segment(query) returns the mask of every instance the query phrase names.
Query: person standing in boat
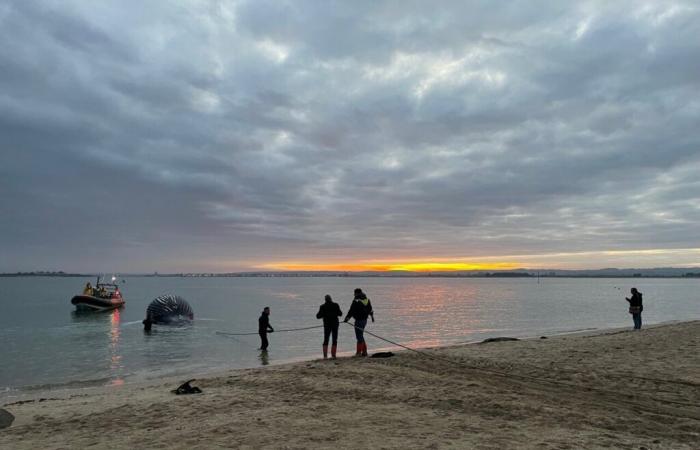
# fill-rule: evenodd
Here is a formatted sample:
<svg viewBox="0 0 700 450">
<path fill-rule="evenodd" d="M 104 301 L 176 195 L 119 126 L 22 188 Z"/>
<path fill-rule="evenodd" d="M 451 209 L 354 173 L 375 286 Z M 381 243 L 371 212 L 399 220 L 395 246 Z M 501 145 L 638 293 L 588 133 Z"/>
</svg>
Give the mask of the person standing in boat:
<svg viewBox="0 0 700 450">
<path fill-rule="evenodd" d="M 626 298 L 629 304 L 629 312 L 632 316 L 634 324 L 634 330 L 640 330 L 642 326 L 642 319 L 641 314 L 643 310 L 642 295 L 634 286 L 631 290 L 632 298 Z"/>
<path fill-rule="evenodd" d="M 274 332 L 273 327 L 269 324 L 270 307 L 265 307 L 259 319 L 259 335 L 261 339 L 261 346 L 260 350 L 267 351 L 269 344 L 267 337 L 267 332 Z"/>
<path fill-rule="evenodd" d="M 354 290 L 354 299 L 349 310 L 347 315 L 343 321 L 347 323 L 351 317 L 355 319 L 354 325 L 357 343 L 356 346 L 356 356 L 367 356 L 367 345 L 364 338 L 364 329 L 367 323 L 368 317 L 371 317 L 373 323 L 374 319 L 372 305 L 370 299 L 363 293 L 361 289 L 358 288 Z"/>
<path fill-rule="evenodd" d="M 87 282 L 83 292 L 83 295 L 92 296 L 93 294 L 93 289 L 90 282 Z"/>
<path fill-rule="evenodd" d="M 323 319 L 324 332 L 323 349 L 323 358 L 327 359 L 329 338 L 332 334 L 331 358 L 336 359 L 337 344 L 338 336 L 339 319 L 342 315 L 342 311 L 337 303 L 333 302 L 330 295 L 325 295 L 325 302 L 320 307 L 316 317 L 318 319 Z"/>
</svg>

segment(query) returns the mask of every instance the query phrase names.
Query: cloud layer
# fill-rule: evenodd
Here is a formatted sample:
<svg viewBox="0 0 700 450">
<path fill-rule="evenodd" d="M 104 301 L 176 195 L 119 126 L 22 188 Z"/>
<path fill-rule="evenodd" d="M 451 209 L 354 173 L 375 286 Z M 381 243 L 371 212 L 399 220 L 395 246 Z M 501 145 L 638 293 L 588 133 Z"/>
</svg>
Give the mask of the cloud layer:
<svg viewBox="0 0 700 450">
<path fill-rule="evenodd" d="M 438 7 L 424 2 L 244 2 L 186 1 L 168 3 L 49 1 L 17 0 L 0 7 L 0 135 L 0 271 L 41 269 L 147 271 L 243 270 L 275 261 L 328 261 L 461 258 L 478 260 L 487 257 L 583 253 L 580 258 L 566 258 L 567 267 L 601 267 L 611 260 L 585 252 L 700 248 L 700 130 L 700 8 L 695 1 L 594 1 L 556 4 L 530 1 L 441 3 Z M 695 251 L 651 257 L 631 252 L 619 265 L 700 264 Z M 556 267 L 550 257 L 541 262 Z"/>
</svg>

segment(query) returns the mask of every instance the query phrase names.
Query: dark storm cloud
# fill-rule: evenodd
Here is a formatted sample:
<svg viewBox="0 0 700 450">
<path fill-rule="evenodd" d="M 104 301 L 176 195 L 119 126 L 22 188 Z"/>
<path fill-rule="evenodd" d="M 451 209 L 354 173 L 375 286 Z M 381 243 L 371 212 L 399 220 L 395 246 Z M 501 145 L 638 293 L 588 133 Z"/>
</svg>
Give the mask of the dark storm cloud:
<svg viewBox="0 0 700 450">
<path fill-rule="evenodd" d="M 15 1 L 0 8 L 0 180 L 1 245 L 0 270 L 59 268 L 70 270 L 237 270 L 268 261 L 335 258 L 450 257 L 698 247 L 700 143 L 697 121 L 700 111 L 700 10 L 694 2 L 561 2 L 476 2 L 433 5 L 423 2 L 179 2 L 166 4 Z"/>
</svg>

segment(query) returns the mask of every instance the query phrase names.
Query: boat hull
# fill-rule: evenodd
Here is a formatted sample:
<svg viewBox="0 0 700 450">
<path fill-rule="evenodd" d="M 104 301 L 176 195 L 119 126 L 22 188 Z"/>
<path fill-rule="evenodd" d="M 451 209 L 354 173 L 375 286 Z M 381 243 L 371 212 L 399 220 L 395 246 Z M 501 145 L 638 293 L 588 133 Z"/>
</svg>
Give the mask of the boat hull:
<svg viewBox="0 0 700 450">
<path fill-rule="evenodd" d="M 124 305 L 125 301 L 121 298 L 106 299 L 87 295 L 76 295 L 71 299 L 71 303 L 76 306 L 76 310 L 89 311 L 102 311 L 116 309 Z"/>
</svg>

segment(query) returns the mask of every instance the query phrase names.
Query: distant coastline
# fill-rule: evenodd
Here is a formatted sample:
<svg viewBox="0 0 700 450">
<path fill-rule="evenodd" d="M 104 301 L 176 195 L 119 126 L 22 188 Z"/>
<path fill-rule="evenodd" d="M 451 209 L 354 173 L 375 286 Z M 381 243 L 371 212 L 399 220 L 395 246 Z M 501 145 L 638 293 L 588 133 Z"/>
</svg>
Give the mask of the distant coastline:
<svg viewBox="0 0 700 450">
<path fill-rule="evenodd" d="M 199 277 L 205 278 L 224 277 L 338 277 L 357 278 L 361 277 L 394 278 L 696 278 L 700 279 L 700 268 L 663 268 L 641 269 L 625 269 L 607 268 L 592 270 L 548 270 L 522 269 L 503 271 L 415 272 L 402 271 L 382 272 L 340 272 L 326 271 L 253 272 L 205 273 L 138 273 L 120 274 L 124 277 Z M 97 277 L 97 273 L 73 273 L 61 271 L 30 271 L 27 272 L 0 273 L 0 277 Z"/>
</svg>

